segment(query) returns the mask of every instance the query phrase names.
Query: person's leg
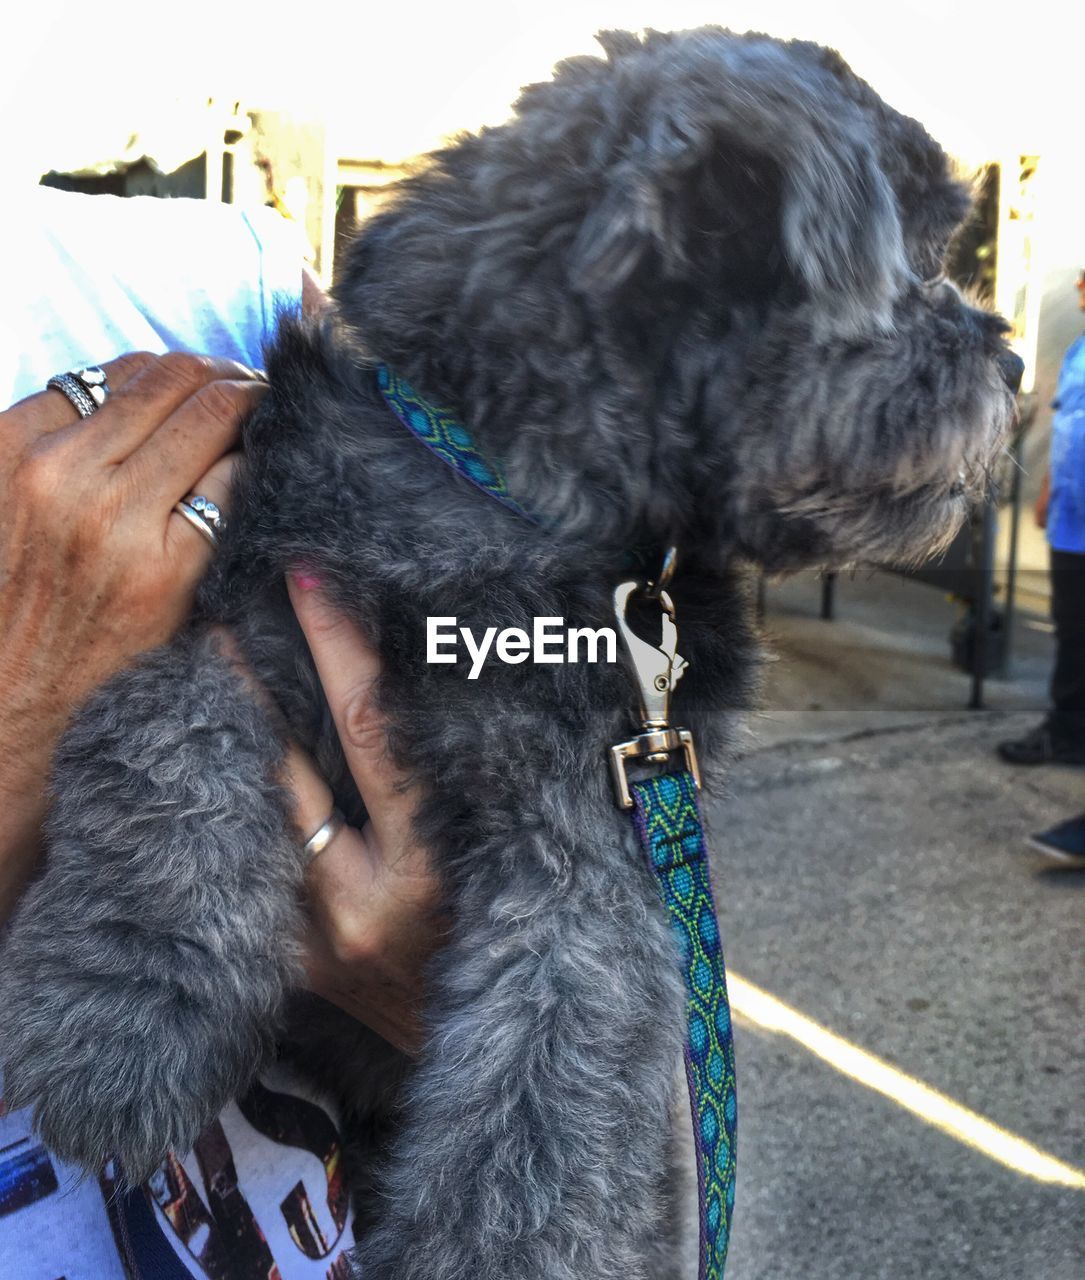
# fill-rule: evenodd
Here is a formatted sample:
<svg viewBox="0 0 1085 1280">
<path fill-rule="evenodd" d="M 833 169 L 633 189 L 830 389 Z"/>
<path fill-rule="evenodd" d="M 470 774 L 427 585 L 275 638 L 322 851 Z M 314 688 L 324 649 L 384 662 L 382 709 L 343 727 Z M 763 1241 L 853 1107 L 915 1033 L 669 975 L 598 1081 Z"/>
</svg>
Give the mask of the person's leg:
<svg viewBox="0 0 1085 1280">
<path fill-rule="evenodd" d="M 1056 654 L 1050 689 L 1052 706 L 1042 723 L 1020 739 L 1001 742 L 998 746 L 999 755 L 1009 763 L 1027 765 L 1058 763 L 1085 765 L 1085 554 L 1051 550 L 1051 611 L 1056 633 Z"/>
<path fill-rule="evenodd" d="M 1051 550 L 1051 610 L 1056 632 L 1056 662 L 1051 683 L 1052 710 L 1049 723 L 1055 741 L 1068 746 L 1085 749 L 1085 554 Z"/>
</svg>

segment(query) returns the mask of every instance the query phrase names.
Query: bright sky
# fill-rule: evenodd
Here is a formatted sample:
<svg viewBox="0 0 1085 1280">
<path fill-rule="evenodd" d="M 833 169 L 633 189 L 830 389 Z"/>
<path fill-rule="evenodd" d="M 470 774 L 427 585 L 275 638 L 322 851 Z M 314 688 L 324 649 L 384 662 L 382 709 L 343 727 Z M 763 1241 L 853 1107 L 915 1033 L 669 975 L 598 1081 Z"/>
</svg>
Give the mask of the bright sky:
<svg viewBox="0 0 1085 1280">
<path fill-rule="evenodd" d="M 710 22 L 810 38 L 835 46 L 891 103 L 921 119 L 944 144 L 967 160 L 1081 142 L 1081 73 L 1085 10 L 1079 0 L 1034 0 L 1012 3 L 941 0 L 760 0 L 532 0 L 462 0 L 440 3 L 303 0 L 277 7 L 231 0 L 195 0 L 175 6 L 112 0 L 96 4 L 54 0 L 47 5 L 21 4 L 0 21 L 6 63 L 0 91 L 9 145 L 32 148 L 109 132 L 111 139 L 135 129 L 180 96 L 191 103 L 203 95 L 241 99 L 244 106 L 282 108 L 335 123 L 342 154 L 396 160 L 429 148 L 449 132 L 503 119 L 520 85 L 546 76 L 555 59 L 593 49 L 592 32 L 605 26 L 679 28 Z"/>
</svg>

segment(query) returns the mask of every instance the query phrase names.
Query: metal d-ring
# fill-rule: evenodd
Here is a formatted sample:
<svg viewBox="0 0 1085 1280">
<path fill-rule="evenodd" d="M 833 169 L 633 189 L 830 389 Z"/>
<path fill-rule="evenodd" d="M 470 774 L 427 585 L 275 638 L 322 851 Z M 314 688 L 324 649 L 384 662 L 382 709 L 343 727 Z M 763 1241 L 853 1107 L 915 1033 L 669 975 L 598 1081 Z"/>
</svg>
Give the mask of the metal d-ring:
<svg viewBox="0 0 1085 1280">
<path fill-rule="evenodd" d="M 677 546 L 671 545 L 665 550 L 659 572 L 655 579 L 647 582 L 643 593 L 647 599 L 658 599 L 667 589 L 673 577 L 677 562 Z"/>
</svg>

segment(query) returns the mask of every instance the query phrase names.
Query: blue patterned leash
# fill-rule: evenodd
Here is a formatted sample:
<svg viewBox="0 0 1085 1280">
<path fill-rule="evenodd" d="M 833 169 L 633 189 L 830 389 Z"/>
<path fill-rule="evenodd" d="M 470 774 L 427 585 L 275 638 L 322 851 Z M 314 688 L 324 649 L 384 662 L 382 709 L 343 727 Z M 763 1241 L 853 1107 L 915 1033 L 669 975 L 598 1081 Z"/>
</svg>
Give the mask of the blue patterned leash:
<svg viewBox="0 0 1085 1280">
<path fill-rule="evenodd" d="M 725 970 L 697 793 L 701 784 L 692 734 L 669 724 L 671 695 L 687 664 L 678 653 L 674 604 L 664 588 L 675 563 L 672 550 L 665 559 L 659 583 L 622 582 L 614 592 L 614 609 L 626 654 L 640 693 L 642 733 L 611 748 L 610 765 L 619 807 L 632 811 L 637 837 L 651 867 L 671 927 L 676 939 L 686 991 L 687 1020 L 684 1056 L 691 1109 L 698 1178 L 700 1237 L 700 1280 L 722 1280 L 730 1235 L 736 1184 L 737 1093 L 731 1021 Z M 642 639 L 627 623 L 627 609 L 633 600 L 658 603 L 662 629 L 659 646 Z M 667 766 L 679 752 L 686 767 L 630 783 L 626 769 L 630 761 Z"/>
<path fill-rule="evenodd" d="M 624 646 L 639 688 L 644 732 L 610 749 L 610 764 L 619 806 L 632 812 L 636 833 L 651 868 L 677 945 L 686 992 L 687 1032 L 684 1055 L 690 1099 L 698 1177 L 700 1236 L 699 1280 L 723 1280 L 736 1186 L 737 1107 L 733 1042 L 725 971 L 697 794 L 701 782 L 691 733 L 669 725 L 670 697 L 687 664 L 676 651 L 675 609 L 665 588 L 674 564 L 673 548 L 666 556 L 658 585 L 627 581 L 615 588 L 614 608 Z M 510 510 L 534 524 L 539 523 L 511 497 L 502 474 L 479 453 L 466 426 L 452 412 L 427 402 L 409 383 L 381 364 L 377 369 L 378 386 L 390 410 L 408 430 L 448 466 Z M 635 597 L 657 601 L 662 611 L 661 645 L 651 645 L 634 632 L 626 620 L 627 607 Z M 630 782 L 626 769 L 630 760 L 656 766 L 667 764 L 677 752 L 684 756 L 684 769 Z"/>
<path fill-rule="evenodd" d="M 635 828 L 654 872 L 671 927 L 677 939 L 687 997 L 687 1037 L 684 1054 L 696 1150 L 699 1203 L 701 1280 L 721 1280 L 724 1274 L 735 1196 L 737 1105 L 734 1055 L 726 978 L 694 777 L 684 770 L 632 783 Z"/>
</svg>

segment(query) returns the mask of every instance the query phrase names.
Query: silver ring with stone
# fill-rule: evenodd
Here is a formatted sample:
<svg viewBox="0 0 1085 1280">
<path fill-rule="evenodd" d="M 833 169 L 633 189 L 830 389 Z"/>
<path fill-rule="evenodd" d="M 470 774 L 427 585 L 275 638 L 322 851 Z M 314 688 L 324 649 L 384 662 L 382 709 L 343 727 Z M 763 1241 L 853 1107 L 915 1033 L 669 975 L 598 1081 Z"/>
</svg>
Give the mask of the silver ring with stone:
<svg viewBox="0 0 1085 1280">
<path fill-rule="evenodd" d="M 86 366 L 53 376 L 47 383 L 47 388 L 57 389 L 68 398 L 82 418 L 88 417 L 105 403 L 110 393 L 107 376 L 104 370 L 99 366 Z"/>
<path fill-rule="evenodd" d="M 69 375 L 77 380 L 99 408 L 104 405 L 110 394 L 110 390 L 106 373 L 101 367 L 92 365 L 75 370 L 70 370 Z"/>
<path fill-rule="evenodd" d="M 175 504 L 174 510 L 192 524 L 214 547 L 218 547 L 219 536 L 225 532 L 226 520 L 218 506 L 203 495 L 190 495 Z"/>
<path fill-rule="evenodd" d="M 307 839 L 302 849 L 308 863 L 323 852 L 342 829 L 345 824 L 344 814 L 334 805 L 326 821 Z"/>
</svg>

